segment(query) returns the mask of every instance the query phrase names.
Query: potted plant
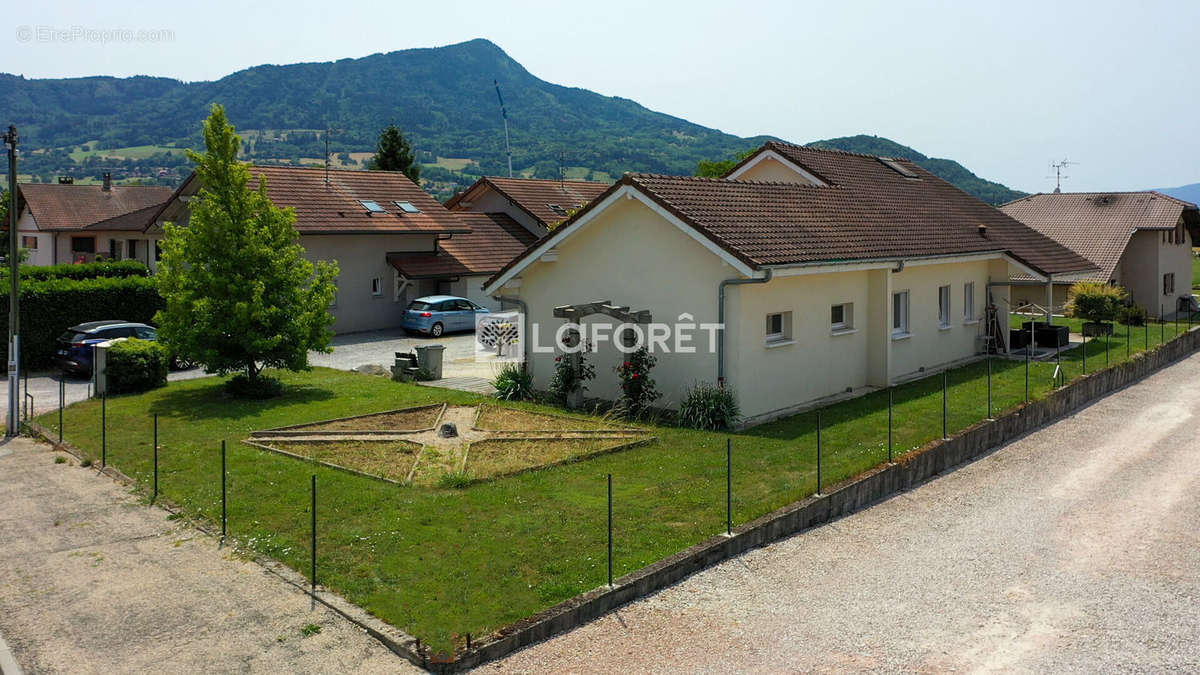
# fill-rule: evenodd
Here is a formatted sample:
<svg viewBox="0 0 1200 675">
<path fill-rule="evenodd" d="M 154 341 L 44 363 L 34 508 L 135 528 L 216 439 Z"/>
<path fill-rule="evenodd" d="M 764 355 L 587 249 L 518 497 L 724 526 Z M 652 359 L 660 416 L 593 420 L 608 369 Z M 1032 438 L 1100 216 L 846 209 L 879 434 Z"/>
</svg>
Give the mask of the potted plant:
<svg viewBox="0 0 1200 675">
<path fill-rule="evenodd" d="M 1067 311 L 1070 316 L 1084 319 L 1082 330 L 1084 336 L 1092 337 L 1112 335 L 1114 327 L 1112 321 L 1120 315 L 1128 294 L 1126 290 L 1119 286 L 1095 282 L 1080 282 L 1072 286 L 1068 293 Z"/>
</svg>

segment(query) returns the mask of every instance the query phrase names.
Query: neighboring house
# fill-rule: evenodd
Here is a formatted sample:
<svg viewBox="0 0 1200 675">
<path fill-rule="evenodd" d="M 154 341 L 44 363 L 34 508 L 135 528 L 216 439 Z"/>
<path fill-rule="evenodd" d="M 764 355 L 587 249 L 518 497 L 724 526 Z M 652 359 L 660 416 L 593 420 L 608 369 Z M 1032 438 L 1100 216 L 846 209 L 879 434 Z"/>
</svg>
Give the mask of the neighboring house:
<svg viewBox="0 0 1200 675">
<path fill-rule="evenodd" d="M 784 414 L 831 396 L 868 387 L 883 387 L 970 359 L 983 352 L 992 333 L 1007 337 L 1007 281 L 1014 268 L 1044 281 L 1052 275 L 1092 270 L 1093 264 L 996 209 L 964 193 L 910 162 L 769 142 L 720 179 L 629 174 L 491 278 L 484 291 L 527 311 L 527 356 L 537 389 L 547 389 L 555 370 L 553 332 L 565 323 L 554 309 L 604 299 L 630 315 L 648 311 L 654 323 L 700 325 L 690 336 L 696 353 L 657 353 L 658 363 L 651 374 L 664 398 L 658 404 L 674 408 L 688 387 L 699 381 L 721 382 L 736 391 L 743 414 L 753 422 Z M 597 376 L 588 386 L 588 396 L 613 399 L 620 394 L 615 369 L 624 358 L 610 342 L 589 355 Z M 702 325 L 720 322 L 726 326 L 713 349 Z M 583 324 L 616 323 L 604 315 L 595 315 Z"/>
<path fill-rule="evenodd" d="M 295 226 L 307 259 L 337 261 L 340 269 L 335 300 L 330 309 L 335 318 L 334 331 L 342 333 L 397 327 L 408 300 L 439 291 L 439 284 L 469 272 L 476 259 L 469 256 L 462 269 L 441 269 L 436 272 L 450 276 L 416 274 L 406 268 L 408 261 L 448 260 L 447 247 L 459 246 L 454 238 L 469 235 L 472 230 L 459 215 L 450 212 L 400 172 L 341 170 L 302 167 L 250 166 L 252 188 L 257 188 L 258 177 L 266 177 L 268 198 L 277 206 L 294 208 L 296 219 Z M 188 177 L 154 219 L 149 231 L 160 237 L 164 221 L 186 226 L 189 215 L 187 203 L 201 188 L 195 172 Z"/>
<path fill-rule="evenodd" d="M 1119 284 L 1128 289 L 1133 301 L 1144 308 L 1150 316 L 1173 316 L 1179 299 L 1191 296 L 1192 258 L 1191 248 L 1200 233 L 1200 212 L 1194 204 L 1155 192 L 1119 192 L 1115 193 L 1057 193 L 1032 195 L 1000 206 L 1004 212 L 1069 248 L 1094 263 L 1099 271 L 1070 278 L 1054 285 L 1053 309 L 1060 312 L 1066 303 L 1068 289 L 1073 281 L 1086 280 Z M 1014 285 L 1012 295 L 1014 304 L 1046 304 L 1045 291 Z"/>
<path fill-rule="evenodd" d="M 134 259 L 150 265 L 154 258 L 156 236 L 146 234 L 146 226 L 171 195 L 170 187 L 112 185 L 108 175 L 100 185 L 61 183 L 38 184 L 26 183 L 18 184 L 18 233 L 21 247 L 28 250 L 27 264 L 46 265 L 77 262 L 93 262 L 99 257 L 113 260 Z"/>
<path fill-rule="evenodd" d="M 538 236 L 545 234 L 549 228 L 567 219 L 571 212 L 580 208 L 597 197 L 609 188 L 610 184 L 584 181 L 568 181 L 516 178 L 484 177 L 446 202 L 446 208 L 457 211 L 468 211 L 480 213 L 504 213 Z"/>
</svg>

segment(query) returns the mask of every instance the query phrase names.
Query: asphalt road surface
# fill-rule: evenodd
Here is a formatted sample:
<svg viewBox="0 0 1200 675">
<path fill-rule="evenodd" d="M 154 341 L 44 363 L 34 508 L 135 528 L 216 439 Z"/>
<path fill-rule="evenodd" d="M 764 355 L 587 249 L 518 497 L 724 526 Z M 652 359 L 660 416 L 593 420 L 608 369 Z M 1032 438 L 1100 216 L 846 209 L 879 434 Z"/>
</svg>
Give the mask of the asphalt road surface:
<svg viewBox="0 0 1200 675">
<path fill-rule="evenodd" d="M 1057 423 L 1017 441 L 977 461 L 869 509 L 722 564 L 580 628 L 482 667 L 505 672 L 722 672 L 849 671 L 1200 672 L 1200 385 L 1200 355 L 1194 355 Z"/>
</svg>

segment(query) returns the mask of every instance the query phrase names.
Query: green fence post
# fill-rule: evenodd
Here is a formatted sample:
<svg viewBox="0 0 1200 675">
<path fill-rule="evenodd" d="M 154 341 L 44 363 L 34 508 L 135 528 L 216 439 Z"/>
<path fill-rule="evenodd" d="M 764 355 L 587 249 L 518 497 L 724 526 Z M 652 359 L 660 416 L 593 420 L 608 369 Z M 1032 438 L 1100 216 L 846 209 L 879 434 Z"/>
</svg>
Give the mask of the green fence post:
<svg viewBox="0 0 1200 675">
<path fill-rule="evenodd" d="M 1160 345 L 1165 343 L 1165 305 L 1160 304 Z"/>
<path fill-rule="evenodd" d="M 151 503 L 152 505 L 156 499 L 158 494 L 158 478 L 159 474 L 158 459 L 158 452 L 159 448 L 158 437 L 158 415 L 156 412 L 153 417 L 153 489 Z"/>
<path fill-rule="evenodd" d="M 612 511 L 613 498 L 612 491 L 612 475 L 610 472 L 607 476 L 607 497 L 608 501 L 607 512 L 607 547 L 608 569 L 608 583 L 609 587 L 613 587 L 613 543 L 612 524 L 613 520 Z"/>
<path fill-rule="evenodd" d="M 60 378 L 59 385 L 59 404 L 60 402 L 58 413 L 59 422 L 58 427 L 58 441 L 60 445 L 63 443 L 63 430 L 64 418 L 65 396 L 65 380 Z"/>
<path fill-rule="evenodd" d="M 317 485 L 316 476 L 314 473 L 311 478 L 311 574 L 312 592 L 315 598 L 315 593 L 317 586 L 317 516 L 316 512 L 317 500 Z"/>
<path fill-rule="evenodd" d="M 817 495 L 821 495 L 822 485 L 821 445 L 821 435 L 822 419 L 820 409 L 817 413 L 816 440 L 816 451 L 817 481 Z"/>
<path fill-rule="evenodd" d="M 948 370 L 943 370 L 943 404 L 942 409 L 943 435 L 943 439 L 948 438 L 947 432 L 948 424 Z"/>
<path fill-rule="evenodd" d="M 106 392 L 101 394 L 102 404 L 102 447 L 101 470 L 105 469 L 106 463 Z"/>
<path fill-rule="evenodd" d="M 992 364 L 991 353 L 989 352 L 987 356 L 987 412 L 986 419 L 992 419 Z"/>
<path fill-rule="evenodd" d="M 222 439 L 221 447 L 221 535 L 223 540 L 227 534 L 227 464 L 226 441 Z"/>
<path fill-rule="evenodd" d="M 731 495 L 732 491 L 731 484 L 731 438 L 727 438 L 727 535 L 731 535 L 732 512 L 731 507 Z"/>
<path fill-rule="evenodd" d="M 888 463 L 892 463 L 893 457 L 893 388 L 889 385 L 888 392 L 888 444 L 887 448 L 888 454 Z"/>
</svg>

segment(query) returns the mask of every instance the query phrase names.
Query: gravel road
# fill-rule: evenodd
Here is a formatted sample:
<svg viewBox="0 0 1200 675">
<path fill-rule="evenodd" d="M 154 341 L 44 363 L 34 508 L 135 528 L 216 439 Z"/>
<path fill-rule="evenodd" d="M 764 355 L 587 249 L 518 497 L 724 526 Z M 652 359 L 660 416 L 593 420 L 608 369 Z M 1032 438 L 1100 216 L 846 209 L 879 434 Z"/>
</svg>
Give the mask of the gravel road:
<svg viewBox="0 0 1200 675">
<path fill-rule="evenodd" d="M 218 549 L 218 541 L 168 517 L 167 511 L 141 504 L 124 488 L 108 478 L 70 462 L 56 465 L 48 446 L 21 438 L 0 444 L 0 581 L 0 634 L 26 673 L 228 673 L 389 673 L 418 671 L 358 628 L 320 605 L 313 609 L 308 596 L 226 549 Z"/>
<path fill-rule="evenodd" d="M 717 566 L 567 634 L 536 645 L 482 668 L 507 672 L 696 672 L 875 671 L 1200 672 L 1200 444 L 1195 427 L 1200 418 L 1200 355 L 1195 355 L 1058 423 L 1015 442 L 986 457 L 867 510 Z"/>
</svg>

